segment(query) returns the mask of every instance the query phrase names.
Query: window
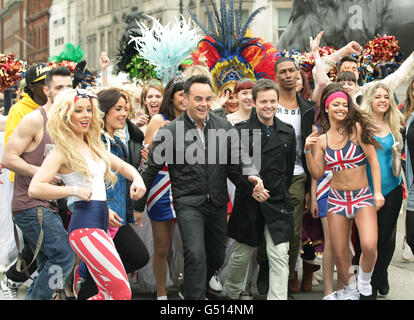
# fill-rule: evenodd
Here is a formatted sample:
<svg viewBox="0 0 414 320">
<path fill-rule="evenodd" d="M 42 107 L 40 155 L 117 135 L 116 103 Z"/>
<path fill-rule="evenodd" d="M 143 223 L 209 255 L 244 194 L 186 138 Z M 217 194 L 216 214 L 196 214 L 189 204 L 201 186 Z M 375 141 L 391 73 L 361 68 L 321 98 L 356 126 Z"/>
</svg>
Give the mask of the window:
<svg viewBox="0 0 414 320">
<path fill-rule="evenodd" d="M 277 10 L 278 12 L 278 39 L 279 39 L 288 26 L 292 10 L 290 9 L 284 9 L 282 8 Z"/>
</svg>

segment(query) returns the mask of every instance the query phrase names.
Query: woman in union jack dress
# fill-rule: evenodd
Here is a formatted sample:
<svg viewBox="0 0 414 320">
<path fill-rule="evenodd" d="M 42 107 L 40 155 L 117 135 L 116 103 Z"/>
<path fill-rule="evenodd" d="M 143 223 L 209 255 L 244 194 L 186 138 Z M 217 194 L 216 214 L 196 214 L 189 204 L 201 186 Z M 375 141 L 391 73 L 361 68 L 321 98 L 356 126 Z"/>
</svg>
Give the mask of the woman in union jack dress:
<svg viewBox="0 0 414 320">
<path fill-rule="evenodd" d="M 152 269 L 156 284 L 158 300 L 167 300 L 167 289 L 169 281 L 167 257 L 170 251 L 173 237 L 176 215 L 173 203 L 169 173 L 167 165 L 164 165 L 163 169 L 157 175 L 149 193 L 146 208 L 151 225 L 153 242 Z M 174 120 L 183 114 L 186 109 L 186 103 L 183 88 L 185 79 L 182 77 L 175 77 L 168 82 L 160 108 L 160 113 L 153 116 L 146 130 L 145 144 L 149 150 L 156 134 L 160 128 L 169 122 Z"/>
<path fill-rule="evenodd" d="M 306 139 L 304 152 L 309 170 L 314 179 L 319 180 L 324 175 L 327 164 L 333 171 L 327 203 L 327 215 L 330 237 L 334 250 L 338 275 L 345 286 L 344 299 L 351 300 L 365 299 L 372 295 L 371 278 L 377 256 L 377 242 L 378 238 L 377 217 L 377 212 L 384 204 L 384 198 L 381 191 L 381 173 L 376 151 L 380 144 L 373 138 L 374 128 L 367 115 L 362 113 L 355 107 L 349 94 L 338 84 L 332 83 L 324 89 L 321 99 L 321 120 L 322 128 L 321 132 L 314 132 Z M 357 277 L 355 276 L 350 257 L 349 244 L 349 229 L 353 220 L 358 228 L 362 250 Z M 370 164 L 374 191 L 369 187 L 366 169 L 367 161 Z"/>
</svg>

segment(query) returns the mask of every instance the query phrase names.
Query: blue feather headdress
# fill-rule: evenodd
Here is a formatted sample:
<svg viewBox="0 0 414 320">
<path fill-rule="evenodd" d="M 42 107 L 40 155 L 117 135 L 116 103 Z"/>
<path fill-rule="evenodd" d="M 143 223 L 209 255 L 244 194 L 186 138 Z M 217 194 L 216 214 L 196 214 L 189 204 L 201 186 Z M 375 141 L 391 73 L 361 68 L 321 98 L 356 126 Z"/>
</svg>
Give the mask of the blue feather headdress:
<svg viewBox="0 0 414 320">
<path fill-rule="evenodd" d="M 135 37 L 131 36 L 130 43 L 135 41 L 135 47 L 140 56 L 156 67 L 157 77 L 162 80 L 163 84 L 166 85 L 170 79 L 181 74 L 178 68 L 185 59 L 190 56 L 191 52 L 196 48 L 201 37 L 198 33 L 198 28 L 195 26 L 193 27 L 190 19 L 187 23 L 181 15 L 181 20 L 175 19 L 175 23 L 169 23 L 165 26 L 161 25 L 159 21 L 149 16 L 153 22 L 153 26 L 151 29 L 144 24 L 137 22 L 142 34 Z"/>
</svg>

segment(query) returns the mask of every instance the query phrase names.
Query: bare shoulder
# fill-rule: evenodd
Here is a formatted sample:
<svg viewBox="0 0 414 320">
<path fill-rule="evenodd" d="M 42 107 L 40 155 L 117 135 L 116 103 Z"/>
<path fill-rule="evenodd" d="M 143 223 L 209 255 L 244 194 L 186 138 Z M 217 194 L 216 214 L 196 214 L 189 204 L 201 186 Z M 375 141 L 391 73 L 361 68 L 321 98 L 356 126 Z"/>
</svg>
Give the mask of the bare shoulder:
<svg viewBox="0 0 414 320">
<path fill-rule="evenodd" d="M 18 130 L 23 134 L 33 135 L 43 128 L 43 118 L 40 112 L 36 112 L 34 111 L 24 116 L 16 128 Z"/>
</svg>

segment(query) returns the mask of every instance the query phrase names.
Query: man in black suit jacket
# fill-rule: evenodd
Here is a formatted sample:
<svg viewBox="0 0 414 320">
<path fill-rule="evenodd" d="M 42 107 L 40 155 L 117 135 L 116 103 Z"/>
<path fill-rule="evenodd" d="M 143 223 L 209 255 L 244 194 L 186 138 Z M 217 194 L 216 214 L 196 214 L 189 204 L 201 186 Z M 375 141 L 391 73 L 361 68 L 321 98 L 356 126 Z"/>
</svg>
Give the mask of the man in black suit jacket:
<svg viewBox="0 0 414 320">
<path fill-rule="evenodd" d="M 292 126 L 281 121 L 275 117 L 278 105 L 278 90 L 273 80 L 261 79 L 254 86 L 252 92 L 256 110 L 249 119 L 236 125 L 237 130 L 248 130 L 250 138 L 248 148 L 251 154 L 253 147 L 253 130 L 261 130 L 261 156 L 260 175 L 263 179 L 265 189 L 269 190 L 266 202 L 259 202 L 260 198 L 246 197 L 242 184 L 236 184 L 236 191 L 234 207 L 228 225 L 228 236 L 235 240 L 234 250 L 227 266 L 225 286 L 227 295 L 230 299 L 238 299 L 244 288 L 244 281 L 249 262 L 254 251 L 266 238 L 266 248 L 269 261 L 269 288 L 267 299 L 280 300 L 286 300 L 289 271 L 289 241 L 293 238 L 294 228 L 293 213 L 295 209 L 289 193 L 289 187 L 292 180 L 296 156 L 296 139 L 294 130 Z"/>
</svg>

